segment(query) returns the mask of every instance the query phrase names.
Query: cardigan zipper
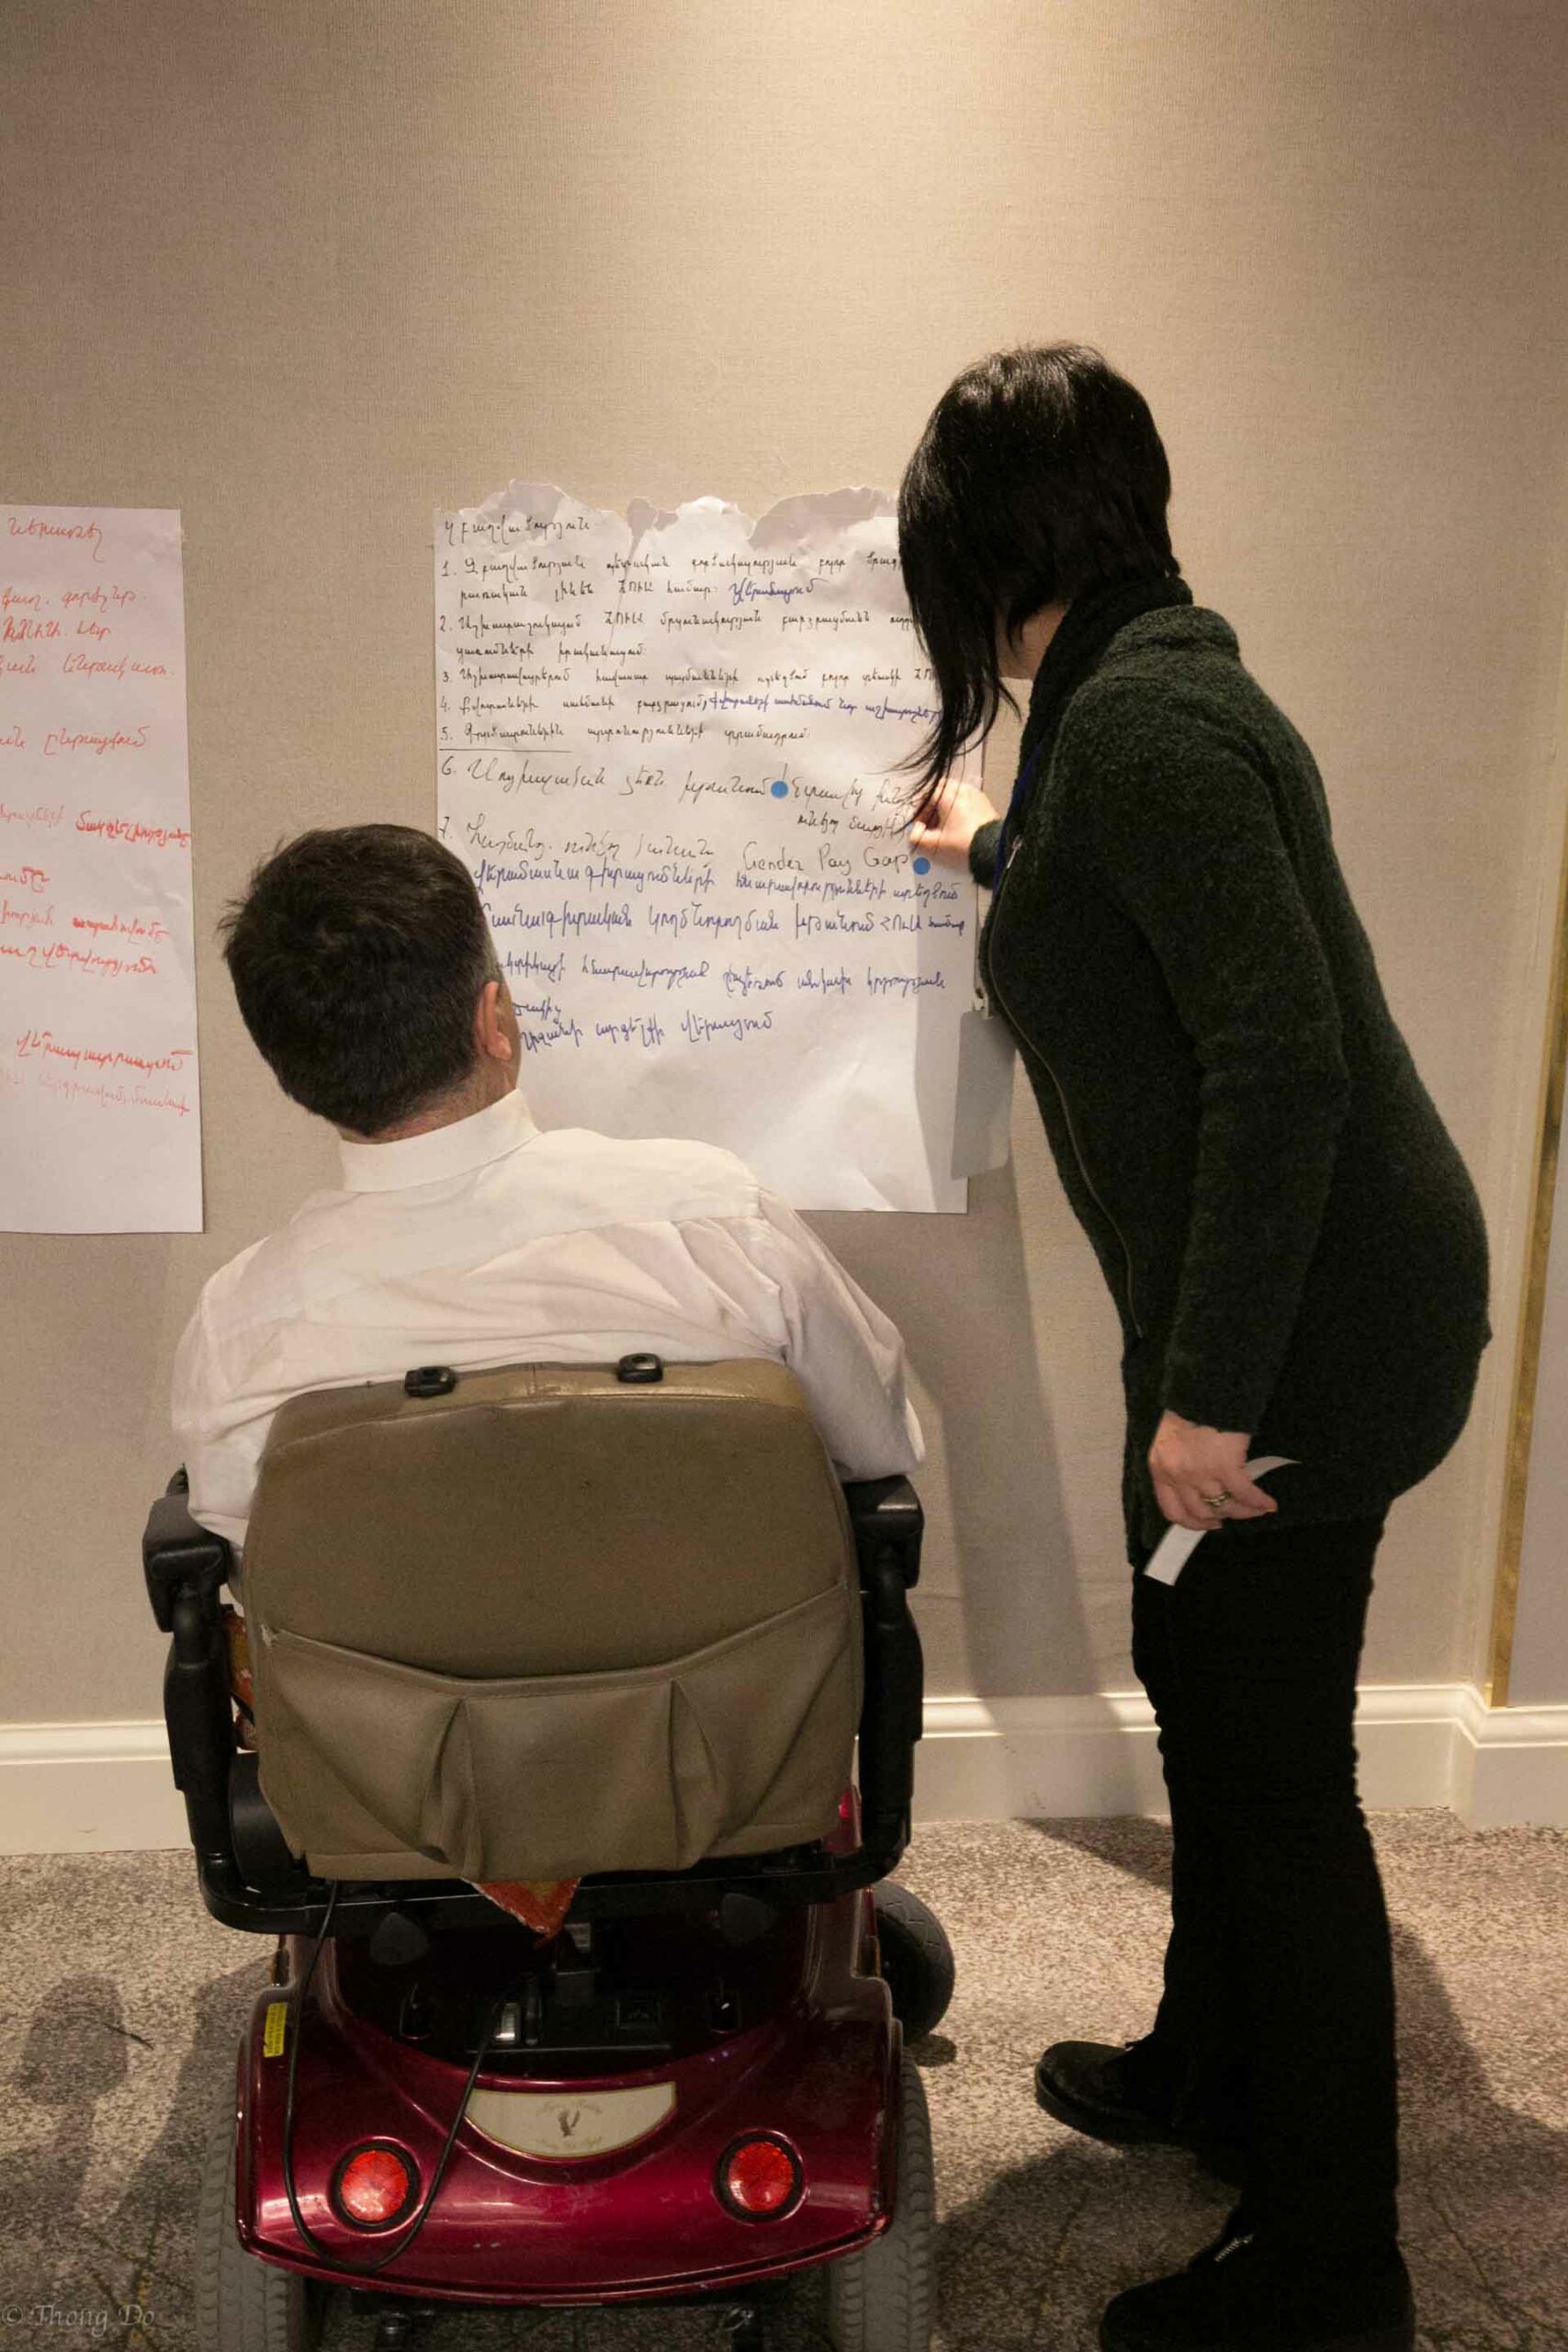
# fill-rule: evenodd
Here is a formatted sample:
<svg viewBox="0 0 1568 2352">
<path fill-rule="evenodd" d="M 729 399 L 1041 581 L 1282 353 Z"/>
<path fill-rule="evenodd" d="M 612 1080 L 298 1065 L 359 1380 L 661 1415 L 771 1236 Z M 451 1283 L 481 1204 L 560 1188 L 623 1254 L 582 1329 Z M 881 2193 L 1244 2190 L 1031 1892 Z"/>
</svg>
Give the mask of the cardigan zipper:
<svg viewBox="0 0 1568 2352">
<path fill-rule="evenodd" d="M 1127 1312 L 1139 1340 L 1146 1336 L 1135 1310 L 1133 1261 L 1128 1241 L 1089 1175 L 1064 1088 L 1054 1067 L 1032 1043 L 1029 1049 L 1046 1070 L 1055 1090 L 1082 1182 L 1121 1245 L 1126 1268 Z M 988 978 L 990 991 L 1017 1035 L 1026 1034 L 1010 1009 L 997 978 L 993 956 Z M 993 893 L 992 931 L 994 939 L 1003 884 L 1013 859 L 1010 854 L 1008 867 L 998 874 Z"/>
</svg>

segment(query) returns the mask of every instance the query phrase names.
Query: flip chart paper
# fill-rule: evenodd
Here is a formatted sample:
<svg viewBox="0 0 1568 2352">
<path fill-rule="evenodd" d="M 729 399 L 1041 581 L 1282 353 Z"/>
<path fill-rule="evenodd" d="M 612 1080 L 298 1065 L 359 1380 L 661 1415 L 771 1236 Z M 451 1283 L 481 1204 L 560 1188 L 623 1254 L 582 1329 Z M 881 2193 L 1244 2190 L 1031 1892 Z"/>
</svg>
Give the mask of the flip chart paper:
<svg viewBox="0 0 1568 2352">
<path fill-rule="evenodd" d="M 975 886 L 908 847 L 909 777 L 893 772 L 931 724 L 936 698 L 902 591 L 892 502 L 872 490 L 788 499 L 757 520 L 711 496 L 664 514 L 639 501 L 624 515 L 586 506 L 556 487 L 515 482 L 479 507 L 435 518 L 435 641 L 439 831 L 476 876 L 519 1013 L 525 1093 L 542 1125 L 584 1125 L 621 1136 L 688 1136 L 732 1148 L 796 1207 L 961 1211 L 967 1191 L 954 1151 L 960 1023 L 975 1003 Z"/>
<path fill-rule="evenodd" d="M 0 1229 L 44 1232 L 199 1231 L 202 1207 L 194 978 L 180 526 L 175 511 L 0 505 Z"/>
</svg>

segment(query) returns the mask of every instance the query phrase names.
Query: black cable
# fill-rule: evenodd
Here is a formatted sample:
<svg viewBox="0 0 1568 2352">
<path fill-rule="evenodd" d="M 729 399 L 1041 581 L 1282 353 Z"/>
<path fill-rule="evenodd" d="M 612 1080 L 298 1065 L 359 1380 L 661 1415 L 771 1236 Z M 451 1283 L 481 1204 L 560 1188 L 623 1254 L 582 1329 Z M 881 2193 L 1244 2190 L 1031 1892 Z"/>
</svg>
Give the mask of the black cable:
<svg viewBox="0 0 1568 2352">
<path fill-rule="evenodd" d="M 288 2059 L 283 2131 L 283 2176 L 291 2216 L 299 2236 L 327 2268 L 348 2278 L 365 2278 L 378 2276 L 412 2246 L 430 2211 L 443 2180 L 479 2071 L 488 2052 L 504 2005 L 517 1987 L 509 1985 L 495 1999 L 425 2196 L 414 2214 L 390 2227 L 400 2234 L 399 2241 L 377 2262 L 346 2263 L 328 2247 L 303 2221 L 297 2195 L 293 2164 L 293 2130 L 297 2068 L 306 1999 L 324 1942 L 329 1934 L 341 1883 L 334 1880 L 309 1962 L 295 1997 L 294 2028 Z"/>
</svg>

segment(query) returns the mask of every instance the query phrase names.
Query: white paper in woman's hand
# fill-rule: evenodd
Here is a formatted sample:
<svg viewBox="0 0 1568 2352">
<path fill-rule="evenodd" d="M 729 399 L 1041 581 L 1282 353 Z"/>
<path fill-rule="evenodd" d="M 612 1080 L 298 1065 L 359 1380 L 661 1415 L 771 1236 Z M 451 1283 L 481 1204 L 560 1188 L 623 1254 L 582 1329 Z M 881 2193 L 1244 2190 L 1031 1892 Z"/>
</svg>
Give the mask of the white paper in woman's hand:
<svg viewBox="0 0 1568 2352">
<path fill-rule="evenodd" d="M 1167 1585 L 1174 1585 L 1193 1549 L 1210 1530 L 1190 1530 L 1173 1521 L 1144 1568 L 1143 1574 Z M 1292 1464 L 1295 1457 L 1258 1456 L 1244 1464 L 1245 1474 L 1255 1482 L 1276 1468 Z"/>
</svg>

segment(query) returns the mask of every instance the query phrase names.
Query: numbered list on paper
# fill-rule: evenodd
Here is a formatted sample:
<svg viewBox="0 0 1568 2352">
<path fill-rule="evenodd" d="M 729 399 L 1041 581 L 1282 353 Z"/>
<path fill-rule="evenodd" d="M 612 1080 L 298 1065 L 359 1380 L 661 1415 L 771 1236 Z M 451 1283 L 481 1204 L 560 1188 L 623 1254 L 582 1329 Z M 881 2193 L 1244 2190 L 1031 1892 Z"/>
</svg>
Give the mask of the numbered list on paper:
<svg viewBox="0 0 1568 2352">
<path fill-rule="evenodd" d="M 787 501 L 757 522 L 714 498 L 663 514 L 636 504 L 626 516 L 586 507 L 554 487 L 514 484 L 479 508 L 436 518 L 435 662 L 439 831 L 473 874 L 491 925 L 523 1033 L 522 1086 L 541 1125 L 582 1125 L 620 1136 L 694 1136 L 734 1150 L 796 1206 L 962 1210 L 965 1186 L 952 1175 L 959 1023 L 974 1003 L 974 886 L 909 850 L 910 777 L 898 770 L 935 717 L 935 692 L 903 596 L 890 502 L 866 491 Z"/>
</svg>

